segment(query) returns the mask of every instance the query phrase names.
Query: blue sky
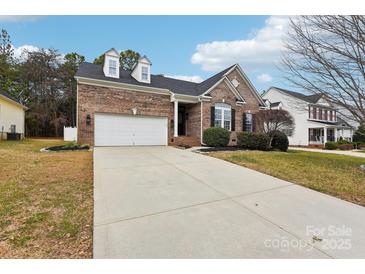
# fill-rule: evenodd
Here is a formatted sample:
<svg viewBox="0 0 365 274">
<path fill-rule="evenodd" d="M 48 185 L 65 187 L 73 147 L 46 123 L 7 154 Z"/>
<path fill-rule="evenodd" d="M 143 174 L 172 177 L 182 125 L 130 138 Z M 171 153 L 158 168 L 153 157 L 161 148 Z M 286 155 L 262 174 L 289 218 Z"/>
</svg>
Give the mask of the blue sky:
<svg viewBox="0 0 365 274">
<path fill-rule="evenodd" d="M 117 50 L 132 49 L 147 55 L 153 64 L 152 72 L 156 74 L 160 73 L 171 76 L 195 80 L 204 79 L 234 63 L 239 63 L 259 91 L 274 85 L 285 87 L 285 82 L 282 78 L 276 66 L 280 58 L 282 47 L 282 37 L 287 29 L 288 17 L 276 16 L 52 16 L 40 17 L 0 16 L 0 28 L 5 28 L 9 33 L 17 53 L 23 48 L 47 48 L 52 47 L 58 49 L 60 53 L 77 52 L 85 56 L 88 61 L 92 62 L 94 58 L 114 46 Z"/>
</svg>

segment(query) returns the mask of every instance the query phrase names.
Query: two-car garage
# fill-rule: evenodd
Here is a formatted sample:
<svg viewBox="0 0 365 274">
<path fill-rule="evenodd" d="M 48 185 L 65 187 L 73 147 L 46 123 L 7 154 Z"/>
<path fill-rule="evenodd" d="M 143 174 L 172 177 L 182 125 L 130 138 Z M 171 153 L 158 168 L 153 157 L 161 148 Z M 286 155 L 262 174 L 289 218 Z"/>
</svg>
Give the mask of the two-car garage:
<svg viewBox="0 0 365 274">
<path fill-rule="evenodd" d="M 95 144 L 97 146 L 128 146 L 151 145 L 167 145 L 168 131 L 168 121 L 167 117 L 146 116 L 113 114 L 99 113 L 95 113 L 95 126 L 94 130 Z"/>
</svg>

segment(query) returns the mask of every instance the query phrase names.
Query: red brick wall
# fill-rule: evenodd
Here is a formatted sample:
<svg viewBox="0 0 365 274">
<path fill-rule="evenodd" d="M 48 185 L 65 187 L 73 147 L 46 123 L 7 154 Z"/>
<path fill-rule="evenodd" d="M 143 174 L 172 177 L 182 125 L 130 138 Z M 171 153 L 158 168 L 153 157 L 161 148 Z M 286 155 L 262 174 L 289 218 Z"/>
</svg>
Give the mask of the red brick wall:
<svg viewBox="0 0 365 274">
<path fill-rule="evenodd" d="M 97 112 L 123 114 L 132 114 L 132 108 L 137 108 L 137 115 L 168 117 L 168 132 L 169 136 L 168 141 L 170 142 L 173 135 L 173 130 L 171 127 L 171 119 L 173 119 L 173 105 L 170 101 L 170 96 L 168 95 L 153 94 L 145 92 L 132 91 L 120 89 L 96 86 L 83 84 L 78 84 L 78 142 L 94 145 L 94 113 Z M 91 117 L 91 124 L 86 126 L 86 117 L 89 113 Z"/>
<path fill-rule="evenodd" d="M 187 136 L 191 136 L 196 137 L 200 140 L 201 130 L 200 131 L 201 121 L 201 106 L 200 102 L 195 104 L 186 104 L 186 112 L 188 113 L 188 117 L 186 131 Z"/>
<path fill-rule="evenodd" d="M 228 76 L 228 77 L 230 80 L 235 79 L 237 79 L 239 83 L 238 87 L 236 88 L 240 93 L 241 95 L 245 100 L 247 104 L 250 108 L 256 108 L 258 111 L 258 104 L 259 104 L 258 100 L 254 94 L 245 82 L 238 72 L 237 69 L 234 69 Z"/>
<path fill-rule="evenodd" d="M 137 115 L 157 116 L 168 117 L 168 142 L 172 145 L 173 134 L 173 130 L 171 122 L 173 118 L 173 103 L 170 102 L 170 96 L 166 95 L 156 94 L 105 87 L 93 86 L 94 85 L 78 84 L 78 141 L 82 143 L 94 144 L 94 113 L 97 112 L 123 114 L 132 114 L 132 108 L 137 108 Z M 231 79 L 236 78 L 240 84 L 237 88 L 247 103 L 243 105 L 236 105 L 236 98 L 232 92 L 224 82 L 217 86 L 210 94 L 212 97 L 211 102 L 202 102 L 203 113 L 202 118 L 203 130 L 210 128 L 210 115 L 211 107 L 216 103 L 220 103 L 224 100 L 229 105 L 236 110 L 235 125 L 235 132 L 231 132 L 231 138 L 230 145 L 235 145 L 236 132 L 242 131 L 242 121 L 243 113 L 249 111 L 255 114 L 259 109 L 259 102 L 236 70 L 227 75 Z M 188 136 L 197 137 L 200 141 L 201 128 L 201 103 L 195 104 L 186 104 L 186 110 L 189 114 L 186 130 Z M 91 124 L 86 126 L 86 117 L 89 113 L 91 117 Z"/>
<path fill-rule="evenodd" d="M 225 83 L 223 82 L 217 86 L 214 90 L 209 93 L 212 97 L 211 102 L 203 102 L 203 131 L 211 126 L 211 106 L 214 106 L 215 103 L 222 103 L 223 101 L 231 106 L 235 111 L 235 132 L 231 132 L 231 136 L 229 145 L 236 145 L 236 133 L 243 130 L 243 114 L 249 111 L 252 113 L 259 111 L 259 103 L 253 93 L 241 77 L 235 69 L 228 76 L 229 79 L 236 77 L 240 84 L 237 88 L 247 103 L 243 105 L 236 105 L 236 97 Z"/>
</svg>

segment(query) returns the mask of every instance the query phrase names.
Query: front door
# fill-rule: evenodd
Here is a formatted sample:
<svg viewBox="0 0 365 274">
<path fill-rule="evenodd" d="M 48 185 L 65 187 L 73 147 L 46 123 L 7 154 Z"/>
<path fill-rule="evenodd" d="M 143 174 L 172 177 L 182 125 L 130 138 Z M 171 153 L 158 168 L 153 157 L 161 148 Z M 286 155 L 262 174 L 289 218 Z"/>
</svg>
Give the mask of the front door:
<svg viewBox="0 0 365 274">
<path fill-rule="evenodd" d="M 179 136 L 183 136 L 186 135 L 186 111 L 185 106 L 179 106 L 178 109 L 178 134 Z"/>
<path fill-rule="evenodd" d="M 335 141 L 335 138 L 334 129 L 327 129 L 327 141 Z"/>
</svg>

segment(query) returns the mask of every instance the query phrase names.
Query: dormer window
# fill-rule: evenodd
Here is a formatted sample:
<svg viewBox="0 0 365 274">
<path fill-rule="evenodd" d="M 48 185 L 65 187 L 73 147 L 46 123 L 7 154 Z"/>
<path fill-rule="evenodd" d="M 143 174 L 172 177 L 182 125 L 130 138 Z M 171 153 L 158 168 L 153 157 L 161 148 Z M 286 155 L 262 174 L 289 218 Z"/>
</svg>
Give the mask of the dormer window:
<svg viewBox="0 0 365 274">
<path fill-rule="evenodd" d="M 152 64 L 149 59 L 145 56 L 144 56 L 140 58 L 137 63 L 134 67 L 132 71 L 131 76 L 139 82 L 147 83 L 151 83 L 151 66 Z"/>
<path fill-rule="evenodd" d="M 143 81 L 148 81 L 148 67 L 144 66 L 142 66 L 141 75 L 142 82 Z"/>
<path fill-rule="evenodd" d="M 119 52 L 112 48 L 104 54 L 104 59 L 103 70 L 104 74 L 106 77 L 119 78 L 119 57 Z"/>
<path fill-rule="evenodd" d="M 117 74 L 117 62 L 114 60 L 109 60 L 109 75 L 114 76 L 118 75 Z"/>
</svg>

